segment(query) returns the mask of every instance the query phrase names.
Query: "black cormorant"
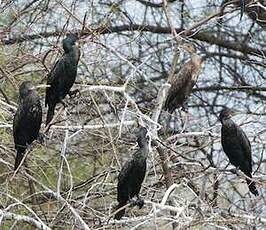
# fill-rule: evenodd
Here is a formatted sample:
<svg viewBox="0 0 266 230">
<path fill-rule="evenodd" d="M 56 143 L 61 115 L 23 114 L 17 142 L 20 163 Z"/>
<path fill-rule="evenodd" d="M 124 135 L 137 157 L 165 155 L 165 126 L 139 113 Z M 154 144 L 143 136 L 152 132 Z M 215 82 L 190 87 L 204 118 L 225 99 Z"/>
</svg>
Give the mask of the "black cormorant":
<svg viewBox="0 0 266 230">
<path fill-rule="evenodd" d="M 51 86 L 46 89 L 45 105 L 48 105 L 48 110 L 47 114 L 46 125 L 48 125 L 52 119 L 54 115 L 54 111 L 57 103 L 61 102 L 65 97 L 66 95 L 70 93 L 70 90 L 75 81 L 77 73 L 77 68 L 79 60 L 80 54 L 79 48 L 75 46 L 75 44 L 78 38 L 76 34 L 68 34 L 64 40 L 63 39 L 63 44 L 64 54 L 62 58 L 58 60 L 51 71 L 48 76 L 47 85 Z"/>
<path fill-rule="evenodd" d="M 141 209 L 145 202 L 139 198 L 139 194 L 141 187 L 143 181 L 145 176 L 146 170 L 146 161 L 148 153 L 147 132 L 146 128 L 142 127 L 139 131 L 137 135 L 137 140 L 139 148 L 133 155 L 131 159 L 125 163 L 118 177 L 117 194 L 117 200 L 119 203 L 116 209 L 118 209 L 126 205 L 128 201 L 130 201 L 134 196 L 138 197 L 136 203 Z M 122 218 L 125 213 L 125 209 L 123 209 L 116 213 L 114 218 L 118 220 Z"/>
<path fill-rule="evenodd" d="M 34 87 L 31 82 L 25 81 L 20 85 L 19 92 L 19 103 L 18 108 L 14 117 L 13 124 L 13 134 L 15 146 L 17 153 L 15 161 L 15 165 L 14 169 L 16 170 L 20 164 L 22 160 L 27 147 L 29 145 L 35 140 L 39 137 L 39 131 L 41 126 L 42 120 L 42 109 L 39 97 Z"/>
<path fill-rule="evenodd" d="M 164 109 L 170 113 L 173 113 L 175 109 L 182 107 L 184 108 L 184 104 L 187 100 L 192 91 L 193 86 L 195 85 L 202 67 L 202 62 L 203 62 L 202 58 L 198 55 L 197 55 L 194 47 L 190 45 L 183 45 L 182 47 L 191 54 L 191 59 L 186 63 L 184 65 L 177 74 L 174 74 L 171 79 L 168 79 L 168 81 L 171 85 L 170 90 L 169 88 L 168 92 L 164 105 Z"/>
<path fill-rule="evenodd" d="M 228 157 L 231 164 L 240 169 L 247 177 L 252 178 L 252 161 L 251 146 L 249 141 L 246 135 L 242 129 L 234 123 L 234 122 L 231 118 L 235 113 L 234 111 L 228 108 L 224 108 L 220 113 L 219 118 L 222 124 L 221 133 L 221 138 L 222 146 L 224 151 Z M 246 179 L 250 192 L 257 196 L 259 195 L 254 182 L 247 178 Z"/>
</svg>

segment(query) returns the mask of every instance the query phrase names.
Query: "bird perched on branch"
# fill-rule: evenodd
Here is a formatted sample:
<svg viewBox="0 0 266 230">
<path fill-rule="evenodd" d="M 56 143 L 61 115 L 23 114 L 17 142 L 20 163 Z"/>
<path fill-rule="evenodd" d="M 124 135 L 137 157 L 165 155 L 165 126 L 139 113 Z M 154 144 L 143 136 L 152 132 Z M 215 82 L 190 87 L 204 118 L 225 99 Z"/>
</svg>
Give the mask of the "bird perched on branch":
<svg viewBox="0 0 266 230">
<path fill-rule="evenodd" d="M 15 161 L 15 165 L 14 169 L 16 170 L 20 164 L 22 160 L 27 147 L 29 145 L 35 140 L 39 137 L 39 131 L 41 126 L 42 120 L 42 109 L 39 97 L 34 87 L 31 82 L 25 81 L 20 85 L 19 92 L 19 103 L 18 108 L 14 117 L 13 124 L 13 134 L 15 146 L 17 153 Z"/>
<path fill-rule="evenodd" d="M 46 90 L 45 105 L 48 105 L 48 110 L 47 114 L 46 125 L 48 125 L 52 119 L 54 115 L 54 111 L 57 103 L 62 102 L 66 95 L 70 94 L 70 90 L 74 83 L 76 78 L 77 72 L 77 68 L 79 60 L 80 54 L 79 48 L 75 44 L 78 39 L 77 34 L 68 34 L 63 41 L 63 45 L 64 53 L 61 59 L 58 60 L 48 75 L 47 83 L 50 87 L 49 86 Z"/>
<path fill-rule="evenodd" d="M 203 60 L 200 56 L 196 54 L 196 50 L 195 49 L 192 45 L 188 44 L 182 46 L 190 55 L 191 56 L 189 61 L 184 64 L 178 73 L 171 76 L 168 80 L 171 86 L 166 97 L 166 99 L 164 105 L 164 109 L 170 113 L 173 113 L 175 109 L 182 107 L 184 109 L 185 105 L 183 104 L 186 102 L 192 91 L 192 89 L 196 83 L 197 80 L 200 72 L 202 68 L 202 64 Z"/>
<path fill-rule="evenodd" d="M 132 201 L 132 197 L 136 196 L 138 200 L 132 203 L 142 208 L 144 204 L 144 202 L 139 196 L 140 189 L 145 176 L 146 170 L 146 161 L 148 153 L 147 132 L 146 128 L 142 127 L 139 131 L 137 135 L 137 141 L 139 148 L 133 155 L 131 159 L 125 163 L 118 177 L 117 194 L 117 200 L 119 203 L 116 209 L 119 209 L 126 205 L 128 201 Z M 125 209 L 123 209 L 116 213 L 114 218 L 118 220 L 122 218 L 125 213 Z"/>
<path fill-rule="evenodd" d="M 248 185 L 250 192 L 257 196 L 259 195 L 255 185 L 255 182 L 250 179 L 249 178 L 252 178 L 252 161 L 251 146 L 249 141 L 246 135 L 242 129 L 235 124 L 231 117 L 237 113 L 229 108 L 224 108 L 220 113 L 219 118 L 222 124 L 221 133 L 221 140 L 223 149 L 229 159 L 230 163 L 241 170 L 248 178 L 245 179 Z"/>
</svg>

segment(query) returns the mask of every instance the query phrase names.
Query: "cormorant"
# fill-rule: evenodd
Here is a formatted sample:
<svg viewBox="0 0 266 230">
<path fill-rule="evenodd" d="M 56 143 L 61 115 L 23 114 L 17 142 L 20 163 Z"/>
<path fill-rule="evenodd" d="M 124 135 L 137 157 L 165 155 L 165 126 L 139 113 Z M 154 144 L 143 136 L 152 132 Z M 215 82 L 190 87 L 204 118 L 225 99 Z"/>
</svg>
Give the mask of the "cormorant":
<svg viewBox="0 0 266 230">
<path fill-rule="evenodd" d="M 251 146 L 249 141 L 246 135 L 242 129 L 234 123 L 234 122 L 231 118 L 235 113 L 234 111 L 228 108 L 224 108 L 220 113 L 219 118 L 222 124 L 221 133 L 221 138 L 222 146 L 224 151 L 228 157 L 231 164 L 240 169 L 247 177 L 252 178 L 252 161 Z M 250 192 L 257 196 L 259 195 L 254 182 L 247 178 L 246 179 Z"/>
<path fill-rule="evenodd" d="M 137 140 L 139 148 L 133 155 L 131 159 L 125 163 L 118 177 L 117 194 L 117 200 L 119 203 L 116 209 L 118 209 L 126 205 L 128 201 L 129 201 L 135 196 L 137 197 L 137 201 L 134 203 L 140 207 L 141 209 L 144 204 L 144 202 L 139 196 L 140 189 L 145 176 L 146 170 L 146 161 L 148 153 L 148 145 L 146 137 L 147 133 L 147 128 L 141 127 L 137 135 Z M 125 213 L 125 209 L 123 209 L 116 213 L 114 218 L 118 220 L 122 218 Z"/>
<path fill-rule="evenodd" d="M 202 67 L 202 62 L 203 62 L 202 58 L 198 55 L 197 55 L 194 47 L 190 45 L 184 45 L 183 48 L 190 53 L 191 57 L 191 59 L 186 63 L 184 65 L 177 74 L 174 74 L 172 78 L 167 80 L 171 85 L 171 86 L 168 92 L 164 105 L 164 109 L 170 113 L 173 113 L 175 109 L 182 107 L 184 108 L 184 104 L 188 98 L 192 91 L 193 86 L 195 85 Z"/>
<path fill-rule="evenodd" d="M 63 44 L 64 54 L 61 59 L 58 60 L 49 74 L 48 73 L 47 85 L 51 85 L 46 90 L 45 105 L 48 105 L 48 110 L 47 114 L 46 125 L 48 125 L 52 119 L 54 115 L 54 111 L 57 103 L 61 102 L 65 97 L 66 95 L 70 93 L 70 90 L 75 81 L 77 73 L 77 68 L 79 60 L 80 54 L 79 48 L 75 46 L 75 42 L 76 42 L 78 38 L 76 34 L 68 34 L 64 40 L 63 39 Z"/>
<path fill-rule="evenodd" d="M 17 151 L 15 162 L 14 170 L 16 170 L 20 164 L 22 160 L 27 147 L 29 145 L 35 140 L 39 137 L 39 131 L 41 126 L 42 120 L 42 109 L 40 99 L 35 89 L 30 81 L 25 81 L 20 85 L 19 92 L 19 103 L 18 108 L 14 117 L 13 124 L 13 133 L 15 148 Z"/>
</svg>

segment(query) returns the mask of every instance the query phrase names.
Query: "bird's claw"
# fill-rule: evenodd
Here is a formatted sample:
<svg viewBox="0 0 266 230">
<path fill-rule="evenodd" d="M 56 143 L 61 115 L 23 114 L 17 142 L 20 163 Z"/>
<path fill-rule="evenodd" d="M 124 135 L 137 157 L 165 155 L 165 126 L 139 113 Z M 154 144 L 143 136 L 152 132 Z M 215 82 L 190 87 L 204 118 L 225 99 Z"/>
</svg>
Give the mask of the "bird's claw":
<svg viewBox="0 0 266 230">
<path fill-rule="evenodd" d="M 45 134 L 41 133 L 40 132 L 37 138 L 37 142 L 41 144 L 44 144 L 45 140 L 45 136 L 46 138 Z"/>
<path fill-rule="evenodd" d="M 81 95 L 80 91 L 78 90 L 80 89 L 76 89 L 74 90 L 69 92 L 70 99 L 71 98 L 73 98 L 77 96 L 77 95 Z"/>
<path fill-rule="evenodd" d="M 140 210 L 144 205 L 144 200 L 139 198 L 136 202 L 136 204 L 139 208 Z"/>
<path fill-rule="evenodd" d="M 144 200 L 140 198 L 136 198 L 138 199 L 130 199 L 131 206 L 130 204 L 131 207 L 138 206 L 140 210 L 144 205 Z"/>
<path fill-rule="evenodd" d="M 186 113 L 188 113 L 188 107 L 187 103 L 185 103 L 181 106 L 181 110 L 185 112 Z"/>
<path fill-rule="evenodd" d="M 27 149 L 30 153 L 33 149 L 33 148 L 31 144 L 26 143 L 26 145 L 25 152 Z M 25 154 L 24 152 L 23 154 Z"/>
<path fill-rule="evenodd" d="M 239 167 L 234 168 L 229 170 L 234 174 L 238 175 L 238 171 Z"/>
</svg>

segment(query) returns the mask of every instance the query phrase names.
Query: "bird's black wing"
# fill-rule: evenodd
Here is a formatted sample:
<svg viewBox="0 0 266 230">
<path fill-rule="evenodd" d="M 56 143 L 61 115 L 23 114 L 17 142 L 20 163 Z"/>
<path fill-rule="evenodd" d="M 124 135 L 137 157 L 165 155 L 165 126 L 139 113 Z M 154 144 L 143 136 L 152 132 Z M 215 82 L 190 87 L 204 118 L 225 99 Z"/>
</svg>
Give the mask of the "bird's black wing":
<svg viewBox="0 0 266 230">
<path fill-rule="evenodd" d="M 23 115 L 22 106 L 20 103 L 15 114 L 13 122 L 13 136 L 15 145 L 17 145 L 17 144 L 25 142 L 24 137 L 24 135 L 22 135 L 21 124 L 22 123 L 21 116 Z"/>
<path fill-rule="evenodd" d="M 133 168 L 133 162 L 132 160 L 128 160 L 123 166 L 119 174 L 118 179 L 118 183 L 117 188 L 118 192 L 117 197 L 118 202 L 124 202 L 128 200 L 130 191 L 129 192 L 130 187 L 129 182 L 129 178 L 131 175 L 132 177 L 131 172 Z"/>
<path fill-rule="evenodd" d="M 31 121 L 28 126 L 29 132 L 31 133 L 30 140 L 31 141 L 32 141 L 38 138 L 39 134 L 40 126 L 41 128 L 42 118 L 42 108 L 40 100 L 38 96 L 36 96 L 36 98 L 32 101 L 32 105 L 30 107 L 28 111 L 29 116 L 30 116 L 29 120 Z"/>
<path fill-rule="evenodd" d="M 32 97 L 28 97 L 24 99 L 22 103 L 21 102 L 14 117 L 13 126 L 13 134 L 15 143 L 26 145 L 24 144 L 29 144 L 38 137 L 39 131 L 41 126 L 42 118 L 42 109 L 40 101 L 38 96 L 34 96 Z"/>
<path fill-rule="evenodd" d="M 252 178 L 252 160 L 251 145 L 249 140 L 244 131 L 239 127 L 238 128 L 238 136 L 239 142 L 241 145 L 245 159 L 245 167 L 242 168 L 242 170 L 248 177 Z M 257 196 L 259 195 L 259 193 L 257 189 L 254 181 L 252 181 L 248 178 L 246 178 L 246 179 L 250 192 Z"/>
<path fill-rule="evenodd" d="M 135 172 L 135 176 L 134 180 L 135 182 L 135 186 L 133 190 L 133 194 L 135 195 L 138 195 L 140 191 L 143 181 L 145 177 L 146 171 L 146 161 L 141 162 L 138 166 L 138 167 Z"/>
<path fill-rule="evenodd" d="M 130 175 L 131 170 L 132 172 L 133 162 L 132 160 L 128 160 L 123 166 L 118 176 L 118 183 L 121 184 L 125 184 L 128 180 L 128 178 Z"/>
<path fill-rule="evenodd" d="M 249 167 L 249 170 L 251 173 L 252 169 L 252 161 L 251 146 L 250 142 L 244 131 L 239 127 L 237 127 L 237 133 L 238 141 L 241 146 L 241 148 L 243 152 L 245 158 L 248 163 Z"/>
<path fill-rule="evenodd" d="M 51 71 L 49 72 L 47 80 L 47 85 L 50 85 L 50 87 L 47 87 L 46 90 L 45 105 L 50 104 L 52 100 L 53 102 L 57 99 L 56 97 L 58 89 L 60 78 L 63 74 L 63 70 L 62 66 L 64 66 L 64 56 L 63 56 L 55 63 Z"/>
</svg>

